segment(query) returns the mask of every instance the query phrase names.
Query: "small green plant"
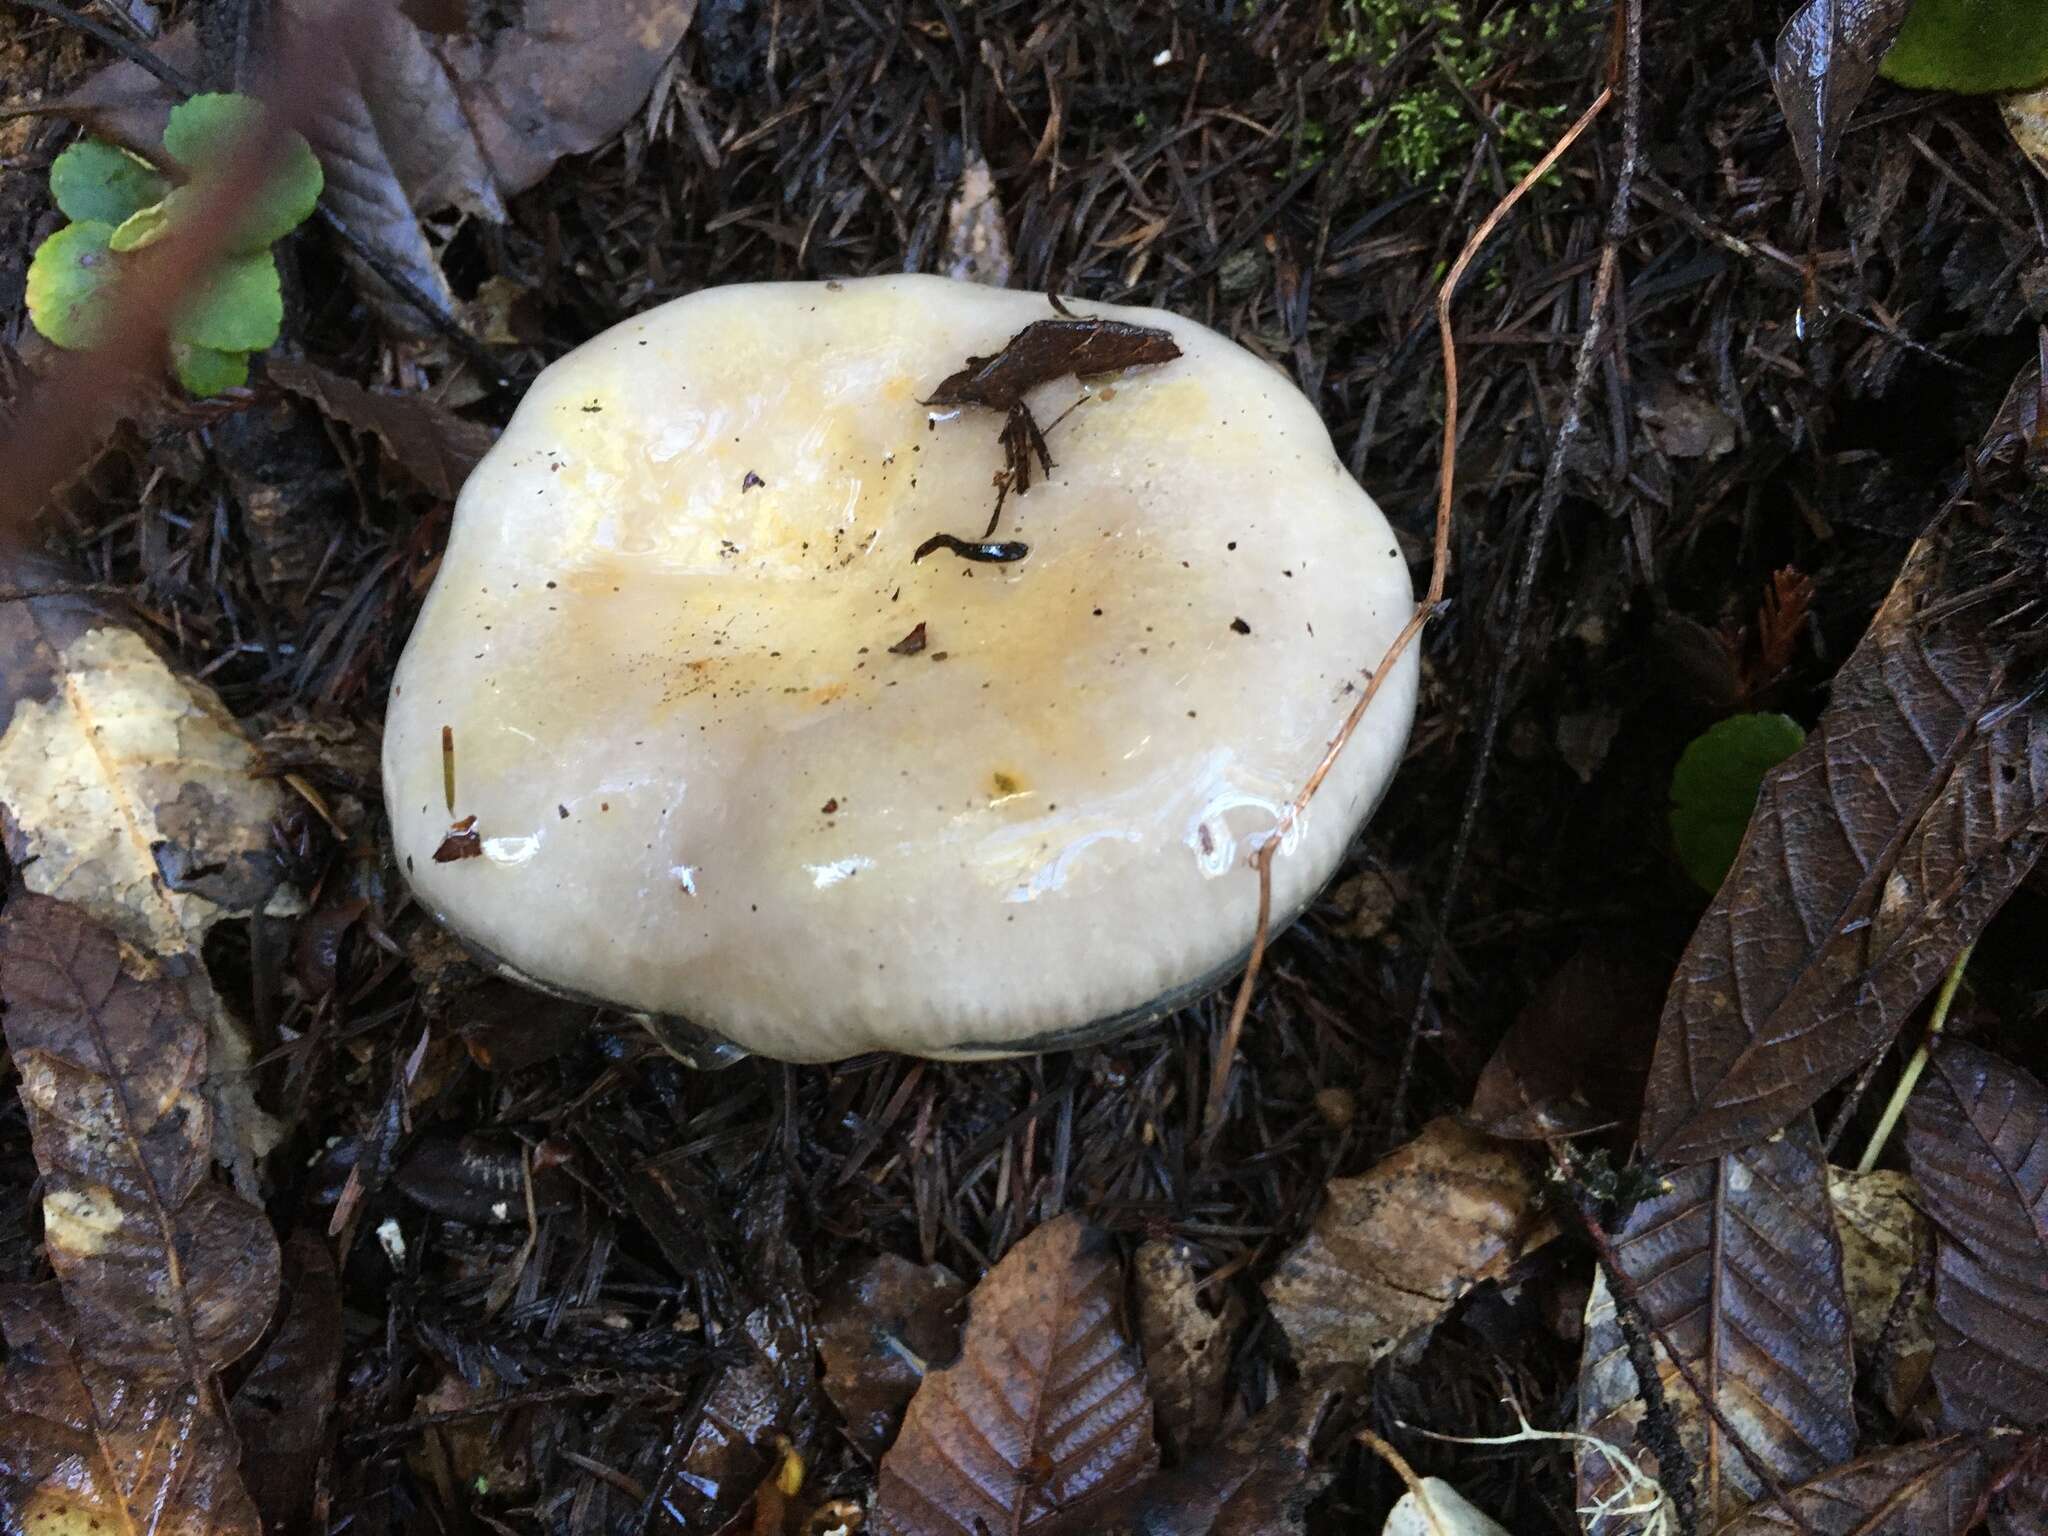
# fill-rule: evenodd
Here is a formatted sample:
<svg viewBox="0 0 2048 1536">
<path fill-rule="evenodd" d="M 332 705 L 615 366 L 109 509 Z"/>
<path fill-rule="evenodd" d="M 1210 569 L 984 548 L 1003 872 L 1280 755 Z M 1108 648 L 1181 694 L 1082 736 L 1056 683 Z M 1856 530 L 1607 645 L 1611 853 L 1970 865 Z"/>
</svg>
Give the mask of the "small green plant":
<svg viewBox="0 0 2048 1536">
<path fill-rule="evenodd" d="M 131 257 L 198 216 L 204 188 L 263 110 L 249 98 L 230 93 L 194 96 L 172 111 L 163 139 L 164 168 L 109 143 L 88 139 L 68 147 L 51 166 L 51 189 L 58 208 L 72 221 L 46 239 L 35 252 L 27 278 L 27 303 L 34 328 L 60 348 L 88 348 L 106 339 L 114 287 Z M 271 181 L 237 213 L 226 256 L 170 319 L 171 363 L 178 380 L 195 395 L 210 396 L 246 383 L 249 355 L 276 342 L 282 322 L 281 288 L 272 246 L 311 215 L 324 185 L 321 167 L 302 137 L 293 132 Z"/>
<path fill-rule="evenodd" d="M 1681 755 L 1672 775 L 1670 822 L 1680 861 L 1695 882 L 1710 893 L 1718 890 L 1735 860 L 1766 774 L 1800 748 L 1805 734 L 1799 723 L 1780 713 L 1741 714 L 1722 721 L 1693 740 Z"/>
<path fill-rule="evenodd" d="M 1413 183 L 1435 183 L 1463 166 L 1481 131 L 1466 97 L 1487 94 L 1487 84 L 1519 50 L 1540 42 L 1556 43 L 1570 18 L 1592 9 L 1591 0 L 1540 0 L 1492 7 L 1462 6 L 1449 0 L 1344 0 L 1325 48 L 1332 63 L 1358 62 L 1373 70 L 1389 64 L 1426 26 L 1435 29 L 1430 45 L 1437 65 L 1434 77 L 1411 86 L 1389 104 L 1379 153 L 1383 163 Z M 1527 108 L 1500 101 L 1493 115 L 1507 173 L 1518 178 L 1548 145 L 1564 108 L 1551 101 Z M 1371 130 L 1365 121 L 1352 130 L 1361 136 Z"/>
</svg>

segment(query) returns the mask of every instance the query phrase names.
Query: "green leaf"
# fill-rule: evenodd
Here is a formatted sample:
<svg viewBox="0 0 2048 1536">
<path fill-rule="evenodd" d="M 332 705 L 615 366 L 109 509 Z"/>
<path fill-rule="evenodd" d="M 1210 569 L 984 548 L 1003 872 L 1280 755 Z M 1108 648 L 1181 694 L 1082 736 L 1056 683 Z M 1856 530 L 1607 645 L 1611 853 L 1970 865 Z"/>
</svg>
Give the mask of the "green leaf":
<svg viewBox="0 0 2048 1536">
<path fill-rule="evenodd" d="M 117 225 L 140 209 L 161 200 L 169 185 L 149 163 L 129 152 L 100 141 L 88 139 L 73 144 L 56 157 L 50 172 L 51 189 L 58 207 L 69 219 L 79 222 L 97 221 Z"/>
<path fill-rule="evenodd" d="M 1734 862 L 1766 773 L 1797 750 L 1805 738 L 1800 724 L 1781 714 L 1745 714 L 1722 721 L 1688 744 L 1672 775 L 1670 823 L 1680 860 L 1693 880 L 1709 892 L 1717 890 Z"/>
<path fill-rule="evenodd" d="M 154 243 L 169 231 L 176 219 L 177 201 L 186 189 L 178 188 L 162 201 L 137 211 L 116 226 L 111 237 L 111 248 L 118 253 L 125 253 L 143 248 Z"/>
<path fill-rule="evenodd" d="M 2048 81 L 2048 21 L 2039 0 L 1915 0 L 1894 44 L 1882 62 L 1881 73 L 1906 86 L 1977 94 L 2028 89 Z"/>
<path fill-rule="evenodd" d="M 269 347 L 278 337 L 283 315 L 280 281 L 275 261 L 267 250 L 229 259 L 216 269 L 174 318 L 170 331 L 174 341 L 225 351 L 247 352 Z"/>
<path fill-rule="evenodd" d="M 173 370 L 181 384 L 194 396 L 205 397 L 243 386 L 247 382 L 249 353 L 240 351 L 228 351 L 173 342 L 172 347 Z"/>
<path fill-rule="evenodd" d="M 265 187 L 242 211 L 233 240 L 234 250 L 252 252 L 265 248 L 305 221 L 311 214 L 325 185 L 321 166 L 302 136 L 292 131 L 280 149 L 280 163 Z M 260 124 L 263 108 L 249 97 L 215 92 L 192 97 L 172 110 L 163 141 L 172 158 L 198 178 L 219 166 L 243 138 Z"/>
<path fill-rule="evenodd" d="M 118 267 L 109 246 L 112 227 L 103 221 L 84 221 L 66 226 L 46 239 L 34 254 L 26 280 L 26 299 L 32 323 L 41 334 L 60 347 L 76 350 L 93 346 L 103 340 L 110 307 L 110 292 Z"/>
</svg>

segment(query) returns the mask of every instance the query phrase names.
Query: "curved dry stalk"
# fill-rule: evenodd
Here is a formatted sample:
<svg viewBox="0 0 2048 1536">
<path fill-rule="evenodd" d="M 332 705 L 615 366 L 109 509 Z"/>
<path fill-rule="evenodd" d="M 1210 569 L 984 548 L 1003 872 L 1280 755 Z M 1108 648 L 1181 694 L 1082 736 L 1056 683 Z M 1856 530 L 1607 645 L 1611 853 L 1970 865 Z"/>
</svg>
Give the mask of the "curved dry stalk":
<svg viewBox="0 0 2048 1536">
<path fill-rule="evenodd" d="M 1214 1064 L 1203 1119 L 1203 1145 L 1205 1152 L 1220 1129 L 1229 1076 L 1269 938 L 1272 858 L 1292 825 L 1303 814 L 1359 726 L 1386 677 L 1442 602 L 1448 568 L 1458 424 L 1458 370 L 1449 307 L 1465 272 L 1507 213 L 1572 147 L 1615 96 L 1610 84 L 1488 214 L 1464 245 L 1437 292 L 1436 311 L 1444 361 L 1446 395 L 1440 478 L 1430 583 L 1407 622 L 1368 675 L 1363 690 L 1301 788 L 1250 856 L 1260 884 L 1257 922 L 1246 965 Z"/>
</svg>

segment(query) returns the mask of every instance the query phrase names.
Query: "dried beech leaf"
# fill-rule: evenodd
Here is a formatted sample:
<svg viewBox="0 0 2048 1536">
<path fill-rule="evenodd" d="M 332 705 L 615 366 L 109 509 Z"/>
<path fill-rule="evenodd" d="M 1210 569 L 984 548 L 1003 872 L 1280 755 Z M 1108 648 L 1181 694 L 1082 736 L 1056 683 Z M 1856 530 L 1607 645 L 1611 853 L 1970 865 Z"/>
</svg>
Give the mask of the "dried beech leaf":
<svg viewBox="0 0 2048 1536">
<path fill-rule="evenodd" d="M 1890 1447 L 1834 1468 L 1806 1483 L 1787 1490 L 1790 1513 L 1773 1498 L 1721 1527 L 1717 1536 L 1770 1536 L 1787 1531 L 1806 1536 L 1960 1536 L 1970 1527 L 1978 1503 L 1990 1481 L 1990 1464 L 1982 1441 L 1972 1436 L 1959 1435 Z"/>
<path fill-rule="evenodd" d="M 1659 1161 L 1696 1162 L 1751 1144 L 1778 1129 L 1881 1050 L 2034 865 L 2048 839 L 2048 694 L 2018 692 L 2001 653 L 1976 628 L 1987 616 L 1981 603 L 1947 619 L 1927 619 L 1981 549 L 1980 536 L 1958 518 L 1919 541 L 1861 643 L 1837 675 L 1831 702 L 1802 748 L 1769 776 L 1737 861 L 1687 947 L 1664 1011 L 1644 1109 L 1643 1144 Z"/>
<path fill-rule="evenodd" d="M 247 1352 L 264 1332 L 279 1290 L 279 1254 L 264 1213 L 208 1179 L 212 1155 L 212 1111 L 199 1088 L 208 1057 L 203 993 L 68 903 L 17 890 L 0 913 L 0 1021 L 16 1067 L 43 1189 L 45 1248 L 69 1307 L 81 1324 L 81 1347 L 119 1370 L 204 1377 Z"/>
<path fill-rule="evenodd" d="M 59 594 L 0 603 L 0 828 L 8 854 L 27 889 L 77 903 L 132 944 L 161 955 L 197 956 L 207 933 L 222 919 L 298 911 L 302 899 L 283 880 L 272 826 L 285 807 L 277 782 L 261 775 L 257 751 L 211 689 L 173 671 L 139 634 L 89 598 Z M 219 1154 L 252 1190 L 254 1160 L 274 1145 L 279 1132 L 252 1098 L 248 1040 L 199 974 L 194 1006 L 212 1037 L 212 1094 L 221 1117 Z M 0 563 L 0 580 L 29 592 L 61 587 L 70 572 L 35 556 L 14 556 Z"/>
<path fill-rule="evenodd" d="M 1859 1173 L 1829 1168 L 1830 1195 L 1843 1245 L 1845 1282 L 1855 1347 L 1866 1378 L 1895 1417 L 1903 1417 L 1926 1383 L 1934 1352 L 1934 1310 L 1931 1288 L 1915 1278 L 1921 1258 L 1932 1250 L 1932 1231 L 1919 1206 L 1919 1192 L 1910 1174 L 1887 1170 Z M 1896 1323 L 1892 1313 L 1902 1286 L 1914 1285 L 1914 1294 Z"/>
<path fill-rule="evenodd" d="M 1008 1536 L 1084 1529 L 1101 1501 L 1150 1474 L 1158 1459 L 1151 1428 L 1152 1408 L 1118 1315 L 1122 1273 L 1106 1237 L 1070 1214 L 1038 1228 L 1016 1245 L 974 1290 L 959 1363 L 926 1376 L 906 1415 L 902 1434 L 883 1461 L 872 1521 L 878 1536 Z"/>
<path fill-rule="evenodd" d="M 133 944 L 164 955 L 196 950 L 215 922 L 260 911 L 280 895 L 280 874 L 270 825 L 284 810 L 277 784 L 259 776 L 257 752 L 211 689 L 176 674 L 139 634 L 84 597 L 47 596 L 0 603 L 0 797 L 6 849 L 29 889 L 79 903 Z M 46 590 L 69 574 L 44 563 L 10 560 L 0 579 L 26 590 Z"/>
<path fill-rule="evenodd" d="M 921 1373 L 907 1356 L 915 1356 L 928 1369 L 946 1366 L 957 1356 L 964 1286 L 950 1270 L 938 1265 L 919 1265 L 894 1255 L 882 1255 L 860 1269 L 820 1303 L 819 1352 L 825 1366 L 824 1389 L 844 1419 L 849 1437 L 872 1457 L 879 1457 L 894 1438 L 904 1410 L 917 1390 Z"/>
<path fill-rule="evenodd" d="M 1431 1122 L 1417 1137 L 1359 1176 L 1329 1181 L 1326 1202 L 1309 1236 L 1287 1254 L 1263 1289 L 1301 1367 L 1374 1363 L 1414 1335 L 1433 1326 L 1475 1284 L 1501 1276 L 1513 1261 L 1555 1234 L 1520 1155 L 1447 1117 Z"/>
<path fill-rule="evenodd" d="M 1938 1329 L 1933 1371 L 1940 1423 L 1947 1430 L 1979 1431 L 2001 1426 L 2048 1429 L 2048 1091 L 2031 1075 L 1972 1045 L 1948 1041 L 1939 1048 L 1907 1108 L 1907 1154 L 1938 1232 L 1935 1301 Z"/>
<path fill-rule="evenodd" d="M 472 469 L 495 440 L 496 432 L 422 396 L 373 392 L 314 364 L 278 359 L 267 365 L 269 379 L 314 403 L 329 417 L 353 429 L 374 434 L 398 463 L 431 494 L 452 502 Z"/>
<path fill-rule="evenodd" d="M 582 0 L 526 0 L 519 25 L 485 39 L 471 35 L 442 40 L 439 50 L 499 187 L 507 196 L 533 186 L 563 157 L 595 150 L 636 115 L 693 20 L 697 0 L 621 0 L 595 7 Z"/>
<path fill-rule="evenodd" d="M 77 1325 L 50 1288 L 18 1288 L 0 1292 L 0 1331 L 9 1352 L 0 1383 L 0 1528 L 12 1533 L 150 1532 L 155 1536 L 262 1536 L 258 1514 L 235 1473 L 233 1437 L 203 1396 L 184 1378 L 137 1379 L 80 1352 Z"/>
<path fill-rule="evenodd" d="M 1223 1385 L 1230 1362 L 1232 1344 L 1245 1315 L 1241 1298 L 1227 1294 L 1221 1313 L 1213 1314 L 1202 1306 L 1187 1245 L 1156 1239 L 1139 1246 L 1134 1262 L 1139 1330 L 1162 1442 L 1177 1457 L 1212 1438 L 1228 1403 Z"/>
<path fill-rule="evenodd" d="M 1831 179 L 1840 140 L 1856 108 L 1877 77 L 1880 62 L 1902 24 L 1910 0 L 1808 0 L 1784 26 L 1777 43 L 1772 80 L 1812 202 L 1818 203 L 1824 184 Z"/>
<path fill-rule="evenodd" d="M 1345 1388 L 1346 1372 L 1331 1372 L 1295 1387 L 1199 1456 L 1110 1502 L 1090 1524 L 1089 1536 L 1101 1531 L 1130 1532 L 1135 1536 L 1302 1536 L 1307 1508 L 1331 1481 L 1335 1469 L 1314 1457 L 1313 1444 L 1318 1427 Z"/>
<path fill-rule="evenodd" d="M 1750 1450 L 1786 1485 L 1815 1476 L 1850 1457 L 1856 1444 L 1850 1324 L 1844 1290 L 1842 1250 L 1827 1193 L 1826 1162 L 1809 1115 L 1768 1142 L 1674 1174 L 1669 1191 L 1641 1203 L 1613 1239 L 1617 1266 L 1636 1284 L 1647 1322 L 1662 1332 Z M 1644 1405 L 1604 1276 L 1589 1299 L 1580 1376 L 1579 1429 L 1627 1451 L 1656 1476 L 1655 1458 L 1639 1438 Z M 1762 1479 L 1706 1412 L 1661 1344 L 1653 1344 L 1661 1378 L 1696 1468 L 1701 1521 L 1710 1526 L 1732 1517 L 1764 1491 Z M 1578 1453 L 1579 1504 L 1598 1504 L 1622 1488 L 1624 1477 L 1597 1449 L 1582 1445 Z M 1587 1536 L 1606 1536 L 1637 1528 L 1616 1517 L 1589 1522 Z"/>
</svg>

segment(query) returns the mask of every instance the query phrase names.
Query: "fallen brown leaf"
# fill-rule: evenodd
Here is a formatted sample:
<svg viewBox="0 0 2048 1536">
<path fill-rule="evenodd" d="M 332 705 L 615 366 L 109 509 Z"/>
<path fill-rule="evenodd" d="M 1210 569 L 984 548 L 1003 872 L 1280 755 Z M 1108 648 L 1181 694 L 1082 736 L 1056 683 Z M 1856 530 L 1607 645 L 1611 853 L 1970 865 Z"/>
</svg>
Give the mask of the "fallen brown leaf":
<svg viewBox="0 0 2048 1536">
<path fill-rule="evenodd" d="M 1202 1306 L 1188 1248 L 1180 1243 L 1156 1239 L 1140 1246 L 1134 1260 L 1139 1331 L 1161 1439 L 1168 1452 L 1178 1457 L 1213 1438 L 1228 1402 L 1222 1386 L 1230 1364 L 1231 1349 L 1244 1317 L 1243 1302 L 1234 1294 L 1227 1294 L 1221 1311 L 1213 1314 Z"/>
<path fill-rule="evenodd" d="M 873 1526 L 880 1536 L 1003 1536 L 1088 1530 L 1100 1503 L 1149 1475 L 1158 1461 L 1151 1428 L 1152 1408 L 1118 1315 L 1122 1273 L 1106 1237 L 1071 1214 L 1042 1225 L 1018 1243 L 973 1291 L 960 1361 L 926 1376 L 906 1415 L 902 1434 L 882 1462 Z"/>
<path fill-rule="evenodd" d="M 1903 21 L 1909 0 L 1808 0 L 1784 26 L 1777 43 L 1772 81 L 1812 203 L 1819 202 L 1824 184 L 1832 178 L 1837 148 L 1856 106 L 1876 80 L 1880 61 Z"/>
<path fill-rule="evenodd" d="M 432 495 L 452 502 L 472 469 L 495 440 L 495 431 L 421 396 L 373 392 L 314 364 L 275 358 L 266 365 L 267 378 L 314 403 L 329 417 L 357 431 L 374 434 L 395 461 Z"/>
<path fill-rule="evenodd" d="M 80 1348 L 122 1372 L 179 1373 L 200 1383 L 253 1346 L 266 1328 L 279 1291 L 278 1246 L 263 1213 L 208 1177 L 212 1156 L 212 1110 L 199 1088 L 207 1064 L 207 1030 L 197 978 L 177 976 L 72 905 L 18 889 L 0 913 L 0 1024 L 16 1066 L 43 1188 L 45 1248 L 67 1303 L 81 1323 Z"/>
<path fill-rule="evenodd" d="M 251 1094 L 246 1037 L 215 995 L 196 959 L 207 934 L 222 920 L 297 911 L 302 899 L 284 880 L 273 829 L 286 804 L 244 732 L 210 688 L 176 673 L 137 631 L 92 597 L 62 594 L 69 572 L 40 558 L 15 554 L 0 562 L 0 582 L 30 592 L 60 592 L 0 603 L 0 834 L 26 889 L 74 902 L 136 947 L 192 966 L 193 1009 L 211 1037 L 213 1078 L 207 1086 L 221 1115 L 222 1155 L 245 1190 L 254 1190 L 253 1162 L 273 1145 L 278 1133 Z"/>
<path fill-rule="evenodd" d="M 86 595 L 50 595 L 0 603 L 0 797 L 7 852 L 31 890 L 80 903 L 136 946 L 161 954 L 196 952 L 215 922 L 261 911 L 278 896 L 282 881 L 270 825 L 284 809 L 275 783 L 258 775 L 259 762 L 251 743 L 211 689 L 175 673 L 146 641 L 113 611 Z M 0 569 L 0 585 L 43 593 L 66 586 L 68 571 L 37 558 L 13 556 Z"/>
<path fill-rule="evenodd" d="M 1772 1536 L 1785 1531 L 1807 1536 L 1960 1536 L 1971 1526 L 1990 1477 L 1990 1463 L 1979 1437 L 1957 1435 L 1887 1448 L 1835 1467 L 1786 1493 L 1790 1511 L 1773 1498 L 1718 1528 L 1717 1536 Z"/>
<path fill-rule="evenodd" d="M 877 1459 L 895 1437 L 903 1412 L 927 1370 L 950 1364 L 957 1354 L 965 1286 L 943 1265 L 918 1265 L 894 1255 L 880 1255 L 834 1289 L 820 1305 L 819 1351 L 825 1367 L 824 1388 L 844 1420 L 849 1439 Z"/>
<path fill-rule="evenodd" d="M 211 1402 L 211 1390 L 174 1377 L 136 1378 L 80 1350 L 78 1325 L 50 1288 L 13 1288 L 0 1293 L 0 1332 L 8 1348 L 6 1371 L 0 1375 L 0 1523 L 8 1532 L 149 1532 L 156 1536 L 260 1536 L 262 1522 L 235 1472 L 233 1436 Z"/>
<path fill-rule="evenodd" d="M 1544 1139 L 1633 1124 L 1654 1045 L 1656 1020 L 1670 976 L 1669 962 L 1659 960 L 1653 946 L 1594 943 L 1585 946 L 1568 958 L 1511 1026 L 1480 1075 L 1467 1119 L 1486 1134 L 1511 1139 Z"/>
<path fill-rule="evenodd" d="M 1614 1237 L 1614 1263 L 1636 1285 L 1645 1319 L 1666 1338 L 1747 1448 L 1784 1484 L 1815 1476 L 1849 1458 L 1856 1444 L 1850 1323 L 1844 1289 L 1842 1250 L 1827 1193 L 1826 1162 L 1809 1116 L 1766 1143 L 1675 1173 L 1667 1192 L 1640 1203 Z M 1644 1403 L 1604 1274 L 1589 1299 L 1579 1385 L 1579 1430 L 1631 1453 L 1653 1477 L 1661 1472 L 1641 1436 Z M 1701 1404 L 1663 1344 L 1653 1344 L 1660 1378 L 1695 1466 L 1700 1514 L 1708 1528 L 1732 1517 L 1766 1490 L 1764 1480 Z M 1625 1476 L 1597 1449 L 1582 1443 L 1578 1452 L 1579 1503 L 1598 1505 L 1624 1487 Z M 1590 1522 L 1587 1536 L 1604 1536 L 1630 1528 L 1616 1518 Z"/>
<path fill-rule="evenodd" d="M 229 1410 L 243 1450 L 245 1482 L 270 1529 L 283 1532 L 309 1529 L 316 1490 L 316 1474 L 326 1454 L 343 1343 L 341 1291 L 325 1243 L 315 1232 L 301 1231 L 284 1246 L 284 1294 L 278 1326 L 257 1363 L 234 1394 Z"/>
<path fill-rule="evenodd" d="M 1446 1117 L 1429 1123 L 1418 1136 L 1360 1176 L 1330 1180 L 1325 1204 L 1309 1236 L 1285 1256 L 1263 1290 L 1301 1368 L 1373 1363 L 1434 1324 L 1475 1284 L 1501 1276 L 1515 1259 L 1549 1239 L 1556 1229 L 1542 1211 L 1535 1184 L 1519 1154 Z"/>
<path fill-rule="evenodd" d="M 1920 1194 L 1910 1175 L 1885 1169 L 1862 1174 L 1830 1167 L 1828 1184 L 1844 1252 L 1844 1275 L 1856 1352 L 1866 1371 L 1866 1380 L 1896 1419 L 1903 1417 L 1926 1384 L 1934 1353 L 1934 1314 L 1932 1293 L 1918 1269 L 1923 1257 L 1931 1257 L 1932 1231 L 1919 1206 Z M 1914 1286 L 1914 1293 L 1895 1320 L 1894 1312 L 1902 1287 Z"/>
<path fill-rule="evenodd" d="M 1316 1460 L 1313 1443 L 1320 1424 L 1347 1387 L 1348 1372 L 1326 1372 L 1283 1395 L 1199 1456 L 1110 1502 L 1089 1531 L 1131 1532 L 1133 1536 L 1301 1536 L 1307 1508 L 1330 1483 L 1334 1469 Z"/>
<path fill-rule="evenodd" d="M 1686 950 L 1665 1007 L 1644 1109 L 1644 1150 L 1661 1161 L 1692 1162 L 1728 1153 L 1770 1135 L 1882 1050 L 2048 847 L 2048 697 L 2014 678 L 2011 655 L 1988 637 L 2000 604 L 1958 600 L 2018 581 L 2022 604 L 2042 573 L 1995 526 L 1985 532 L 1970 517 L 1949 517 L 1917 543 L 1860 645 L 1837 675 L 1830 704 L 1800 750 L 1767 777 L 1737 860 Z"/>
<path fill-rule="evenodd" d="M 1938 1232 L 1935 1299 L 1938 1328 L 1933 1370 L 1940 1425 L 1946 1430 L 1981 1431 L 2000 1426 L 2048 1429 L 2048 1091 L 2033 1077 L 1988 1052 L 1961 1042 L 1942 1043 L 1907 1108 L 1907 1155 Z"/>
</svg>

